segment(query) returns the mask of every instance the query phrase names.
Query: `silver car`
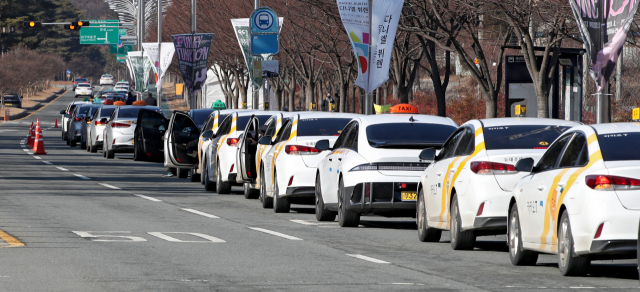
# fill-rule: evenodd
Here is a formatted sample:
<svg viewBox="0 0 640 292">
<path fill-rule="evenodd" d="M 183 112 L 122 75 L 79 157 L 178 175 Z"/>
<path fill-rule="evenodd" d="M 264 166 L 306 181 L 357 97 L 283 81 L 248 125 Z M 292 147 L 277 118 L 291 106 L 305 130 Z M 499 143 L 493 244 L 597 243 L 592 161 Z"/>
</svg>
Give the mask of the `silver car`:
<svg viewBox="0 0 640 292">
<path fill-rule="evenodd" d="M 102 147 L 103 143 L 103 132 L 111 116 L 114 112 L 116 108 L 115 106 L 105 105 L 107 106 L 101 106 L 93 115 L 89 124 L 87 124 L 87 130 L 86 137 L 88 138 L 87 143 L 87 151 L 92 153 L 96 153 L 99 147 Z"/>
<path fill-rule="evenodd" d="M 109 121 L 103 131 L 103 156 L 109 159 L 113 159 L 115 153 L 134 153 L 134 136 L 138 114 L 141 108 L 154 110 L 155 111 L 164 114 L 161 108 L 148 106 L 118 106 L 111 116 Z"/>
<path fill-rule="evenodd" d="M 92 118 L 95 113 L 99 110 L 102 105 L 101 103 L 92 103 L 89 112 L 85 114 L 84 120 L 81 124 L 81 137 L 80 144 L 81 149 L 87 149 L 88 133 L 88 129 L 90 126 L 92 122 Z"/>
<path fill-rule="evenodd" d="M 85 104 L 87 105 L 76 106 L 71 116 L 68 120 L 67 130 L 67 146 L 75 147 L 77 142 L 80 142 L 82 138 L 82 126 L 85 122 L 85 117 L 91 114 L 91 110 L 93 109 L 94 105 L 90 104 Z"/>
<path fill-rule="evenodd" d="M 69 104 L 65 110 L 61 110 L 60 113 L 62 115 L 61 119 L 62 131 L 62 139 L 63 141 L 67 141 L 68 121 L 76 107 L 79 105 L 83 105 L 88 104 L 90 103 L 86 101 L 74 101 Z"/>
</svg>

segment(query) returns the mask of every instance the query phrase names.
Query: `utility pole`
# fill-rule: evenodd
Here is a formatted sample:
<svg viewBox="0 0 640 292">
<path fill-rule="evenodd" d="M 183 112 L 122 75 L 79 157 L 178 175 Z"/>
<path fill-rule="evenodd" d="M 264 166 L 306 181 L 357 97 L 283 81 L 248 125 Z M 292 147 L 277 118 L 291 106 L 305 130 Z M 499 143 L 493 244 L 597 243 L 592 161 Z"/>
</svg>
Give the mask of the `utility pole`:
<svg viewBox="0 0 640 292">
<path fill-rule="evenodd" d="M 260 86 L 260 88 L 255 88 L 255 86 L 251 86 L 254 88 L 253 93 L 253 97 L 252 108 L 255 109 L 259 109 L 259 96 L 261 89 L 262 91 L 262 86 L 264 86 L 264 82 L 263 80 L 263 85 Z M 259 7 L 260 9 L 260 0 L 254 0 L 254 10 L 257 10 Z M 253 70 L 253 68 L 248 68 L 249 70 Z"/>
<path fill-rule="evenodd" d="M 161 61 L 162 57 L 161 53 L 162 35 L 162 0 L 157 0 L 157 32 L 158 38 L 157 36 L 158 44 L 158 67 L 157 71 L 158 75 L 158 80 L 159 82 L 162 75 L 161 68 L 162 70 Z M 156 81 L 157 101 L 157 106 L 161 108 L 162 104 L 162 85 L 158 86 L 158 82 Z"/>
<path fill-rule="evenodd" d="M 196 12 L 196 0 L 191 0 L 191 34 L 193 35 L 195 34 L 197 30 Z M 191 109 L 193 109 L 197 108 L 197 94 L 190 94 L 189 97 L 190 101 L 189 105 Z"/>
<path fill-rule="evenodd" d="M 623 58 L 624 48 L 620 53 L 616 66 L 616 92 L 615 99 L 616 101 L 620 101 L 622 97 L 622 81 L 621 83 L 623 64 Z"/>
</svg>

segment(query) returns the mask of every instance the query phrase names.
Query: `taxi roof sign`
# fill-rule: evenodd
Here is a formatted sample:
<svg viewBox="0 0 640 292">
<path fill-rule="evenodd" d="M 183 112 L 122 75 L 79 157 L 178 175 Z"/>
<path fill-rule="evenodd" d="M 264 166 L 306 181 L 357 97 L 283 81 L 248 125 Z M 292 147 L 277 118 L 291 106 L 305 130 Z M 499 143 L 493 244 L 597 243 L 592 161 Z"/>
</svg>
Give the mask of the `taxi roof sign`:
<svg viewBox="0 0 640 292">
<path fill-rule="evenodd" d="M 419 114 L 418 108 L 409 104 L 399 104 L 390 108 L 389 113 L 393 113 L 412 114 Z"/>
<path fill-rule="evenodd" d="M 212 104 L 211 108 L 215 110 L 221 110 L 226 109 L 226 105 L 221 100 L 217 100 Z"/>
</svg>

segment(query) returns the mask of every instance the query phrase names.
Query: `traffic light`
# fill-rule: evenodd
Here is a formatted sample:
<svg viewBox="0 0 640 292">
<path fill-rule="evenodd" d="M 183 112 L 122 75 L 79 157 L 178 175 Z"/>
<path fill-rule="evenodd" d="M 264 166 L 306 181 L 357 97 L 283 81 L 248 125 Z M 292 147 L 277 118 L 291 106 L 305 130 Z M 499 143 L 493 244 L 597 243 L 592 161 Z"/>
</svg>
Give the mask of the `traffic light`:
<svg viewBox="0 0 640 292">
<path fill-rule="evenodd" d="M 75 26 L 73 22 L 71 25 L 64 25 L 64 29 L 73 30 L 78 30 L 81 28 L 79 27 L 76 25 Z"/>
<path fill-rule="evenodd" d="M 42 23 L 39 21 L 23 21 L 23 27 L 27 28 L 40 27 L 42 26 Z"/>
<path fill-rule="evenodd" d="M 78 28 L 79 29 L 81 27 L 85 26 L 89 26 L 90 24 L 90 22 L 88 21 L 79 21 L 77 22 L 73 22 L 72 21 L 71 26 L 74 26 Z"/>
</svg>

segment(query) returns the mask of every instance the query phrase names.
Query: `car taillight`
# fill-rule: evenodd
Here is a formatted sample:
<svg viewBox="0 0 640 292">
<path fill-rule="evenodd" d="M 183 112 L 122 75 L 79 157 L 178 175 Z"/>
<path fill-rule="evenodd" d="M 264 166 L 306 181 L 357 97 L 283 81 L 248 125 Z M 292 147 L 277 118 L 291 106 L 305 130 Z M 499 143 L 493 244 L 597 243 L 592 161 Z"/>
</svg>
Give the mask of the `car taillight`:
<svg viewBox="0 0 640 292">
<path fill-rule="evenodd" d="M 514 165 L 483 161 L 477 161 L 471 163 L 470 167 L 471 171 L 477 174 L 512 174 L 517 172 L 515 169 Z"/>
<path fill-rule="evenodd" d="M 296 155 L 294 154 L 303 155 L 314 155 L 319 153 L 321 152 L 317 149 L 313 147 L 306 146 L 300 145 L 288 145 L 285 147 L 285 151 L 287 154 Z"/>
<path fill-rule="evenodd" d="M 75 116 L 74 121 L 76 121 L 77 122 L 81 120 L 80 118 L 76 117 Z"/>
<path fill-rule="evenodd" d="M 234 164 L 232 164 L 232 165 L 229 172 L 231 172 L 229 173 L 233 172 L 234 168 Z"/>
<path fill-rule="evenodd" d="M 128 127 L 132 126 L 130 124 L 122 123 L 113 123 L 111 124 L 112 128 L 127 127 Z"/>
<path fill-rule="evenodd" d="M 601 223 L 598 228 L 595 234 L 594 239 L 598 239 L 601 235 L 604 223 Z"/>
<path fill-rule="evenodd" d="M 295 177 L 291 176 L 289 182 L 288 181 L 288 186 L 291 186 L 293 181 L 293 178 Z"/>
<path fill-rule="evenodd" d="M 480 206 L 479 208 L 476 216 L 481 216 L 483 212 L 484 206 L 484 201 Z"/>
<path fill-rule="evenodd" d="M 636 179 L 621 177 L 617 176 L 601 175 L 589 175 L 585 177 L 586 185 L 592 189 L 599 190 L 635 190 L 640 189 L 640 180 Z"/>
<path fill-rule="evenodd" d="M 99 139 L 99 135 L 96 135 L 96 141 L 100 140 Z"/>
<path fill-rule="evenodd" d="M 107 123 L 103 123 L 99 121 L 97 121 L 96 120 L 95 125 L 104 125 Z"/>
<path fill-rule="evenodd" d="M 237 146 L 238 140 L 238 138 L 228 138 L 226 141 L 229 146 Z"/>
</svg>

